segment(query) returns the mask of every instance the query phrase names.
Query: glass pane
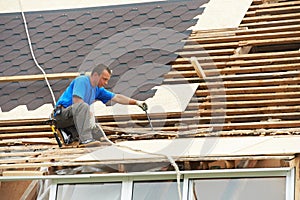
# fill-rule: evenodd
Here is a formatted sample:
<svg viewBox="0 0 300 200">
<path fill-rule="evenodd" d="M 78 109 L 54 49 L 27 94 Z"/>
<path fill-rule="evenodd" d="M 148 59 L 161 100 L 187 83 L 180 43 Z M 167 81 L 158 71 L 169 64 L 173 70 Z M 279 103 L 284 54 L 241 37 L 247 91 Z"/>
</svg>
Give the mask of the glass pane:
<svg viewBox="0 0 300 200">
<path fill-rule="evenodd" d="M 100 200 L 98 199 L 105 200 L 120 200 L 121 198 L 121 183 L 96 183 L 94 184 L 70 184 L 58 185 L 57 194 L 56 200 L 60 200 Z"/>
<path fill-rule="evenodd" d="M 176 181 L 162 181 L 160 182 L 134 182 L 133 187 L 133 200 L 168 200 L 166 199 L 175 200 L 179 200 L 178 190 L 177 183 Z M 182 181 L 180 184 L 181 192 L 182 190 Z"/>
<path fill-rule="evenodd" d="M 207 179 L 193 180 L 190 182 L 192 185 L 190 192 L 193 200 L 255 200 L 264 200 L 268 199 L 277 200 L 285 200 L 286 191 L 285 184 L 285 177 L 278 177 L 276 178 L 252 178 L 230 179 Z"/>
</svg>

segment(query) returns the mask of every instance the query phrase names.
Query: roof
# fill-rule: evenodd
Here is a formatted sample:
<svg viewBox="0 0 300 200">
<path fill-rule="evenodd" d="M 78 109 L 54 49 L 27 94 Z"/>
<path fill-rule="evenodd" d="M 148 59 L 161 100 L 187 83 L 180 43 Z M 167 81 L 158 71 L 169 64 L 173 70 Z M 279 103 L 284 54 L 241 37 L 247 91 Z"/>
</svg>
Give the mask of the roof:
<svg viewBox="0 0 300 200">
<path fill-rule="evenodd" d="M 181 42 L 182 48 L 176 49 L 175 56 L 168 57 L 167 61 L 163 59 L 165 64 L 156 68 L 161 75 L 153 80 L 164 78 L 154 84 L 161 85 L 186 85 L 195 83 L 198 87 L 182 111 L 149 113 L 155 131 L 151 130 L 147 116 L 143 113 L 97 116 L 99 123 L 105 131 L 109 139 L 119 144 L 131 146 L 139 145 L 146 150 L 156 151 L 156 148 L 184 142 L 189 144 L 187 154 L 182 154 L 182 149 L 177 149 L 170 151 L 174 157 L 179 156 L 184 169 L 189 166 L 185 162 L 191 161 L 190 168 L 197 168 L 206 169 L 202 162 L 214 162 L 219 159 L 226 163 L 231 160 L 255 159 L 260 160 L 268 159 L 280 161 L 279 166 L 300 152 L 297 144 L 300 127 L 299 114 L 299 66 L 300 42 L 299 33 L 300 29 L 296 1 L 290 1 L 265 4 L 261 1 L 255 0 L 248 9 L 239 27 L 234 28 L 203 31 L 193 31 L 186 37 L 175 40 Z M 48 125 L 43 124 L 46 118 L 0 120 L 0 130 L 2 158 L 0 169 L 29 169 L 34 166 L 45 167 L 51 166 L 55 173 L 56 167 L 71 168 L 83 165 L 94 166 L 108 163 L 118 165 L 123 163 L 151 162 L 151 156 L 142 156 L 132 160 L 124 154 L 124 159 L 117 156 L 109 161 L 102 157 L 89 161 L 75 161 L 95 149 L 74 148 L 76 144 L 59 149 Z M 49 58 L 48 62 L 59 62 L 46 69 L 56 77 L 54 86 L 56 94 L 65 88 L 65 84 L 71 77 L 67 72 L 76 72 L 75 67 L 60 71 L 65 64 L 60 68 L 52 67 L 65 62 L 60 59 L 69 56 L 61 55 L 57 59 Z M 21 82 L 6 82 L 2 81 L 1 91 L 5 91 L 1 98 L 7 112 L 19 104 L 17 100 L 22 101 L 28 97 L 17 98 L 12 95 L 24 95 L 19 91 L 14 90 Z M 196 23 L 192 20 L 183 21 L 173 26 L 184 35 L 189 26 Z M 40 105 L 51 101 L 46 87 L 43 84 L 40 94 L 46 95 L 42 99 Z M 22 81 L 24 91 L 33 91 L 28 95 L 36 95 L 30 86 L 34 81 Z M 153 54 L 143 50 L 145 57 L 157 58 L 166 51 L 157 51 Z M 33 97 L 26 108 L 38 107 L 37 98 Z M 191 12 L 193 16 L 202 11 L 192 6 Z M 15 67 L 5 68 L 6 78 Z M 101 151 L 105 152 L 116 147 L 106 147 L 106 142 Z M 41 13 L 28 13 L 34 20 Z M 147 67 L 142 68 L 142 76 L 147 77 Z M 63 80 L 57 73 L 61 72 L 68 78 Z M 121 58 L 129 62 L 132 54 Z M 49 18 L 47 22 L 52 20 L 52 13 L 45 12 Z M 19 20 L 17 24 L 21 23 L 19 18 L 9 18 L 11 22 Z M 35 70 L 29 64 L 28 71 L 24 70 L 24 75 L 31 70 Z M 70 52 L 81 52 L 84 48 L 74 49 Z M 191 63 L 190 57 L 196 57 L 197 62 Z M 69 53 L 66 48 L 71 47 L 63 46 L 63 53 Z M 60 52 L 51 45 L 53 52 Z M 84 10 L 72 10 L 75 14 Z M 165 66 L 170 67 L 165 71 L 161 71 Z M 186 6 L 178 6 L 186 11 Z M 69 44 L 74 44 L 79 41 L 75 40 Z M 14 62 L 12 58 L 6 64 Z M 134 68 L 126 68 L 125 72 Z M 134 65 L 137 71 L 139 65 Z M 239 167 L 236 162 L 233 167 Z M 145 11 L 147 5 L 141 9 Z M 182 9 L 174 9 L 178 12 Z M 160 157 L 160 161 L 166 162 Z M 54 28 L 58 26 L 48 26 Z M 43 33 L 48 33 L 45 29 Z M 174 6 L 181 3 L 177 2 Z"/>
</svg>

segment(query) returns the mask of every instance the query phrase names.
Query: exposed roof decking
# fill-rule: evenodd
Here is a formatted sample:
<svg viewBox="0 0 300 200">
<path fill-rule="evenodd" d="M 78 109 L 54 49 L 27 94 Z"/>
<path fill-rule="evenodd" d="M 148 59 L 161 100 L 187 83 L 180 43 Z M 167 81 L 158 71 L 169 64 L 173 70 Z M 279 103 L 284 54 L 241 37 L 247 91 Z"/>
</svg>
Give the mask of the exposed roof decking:
<svg viewBox="0 0 300 200">
<path fill-rule="evenodd" d="M 146 115 L 118 116 L 109 116 L 97 117 L 110 139 L 115 141 L 149 139 L 159 138 L 170 139 L 180 137 L 231 136 L 242 136 L 247 142 L 247 136 L 267 136 L 282 135 L 291 137 L 287 135 L 300 135 L 299 111 L 300 95 L 300 71 L 299 48 L 300 40 L 298 36 L 300 29 L 298 18 L 296 14 L 289 14 L 288 9 L 284 9 L 285 14 L 274 12 L 272 16 L 246 16 L 239 28 L 233 29 L 206 31 L 194 31 L 188 39 L 188 43 L 183 50 L 179 52 L 180 58 L 172 62 L 172 70 L 164 76 L 164 84 L 191 83 L 199 83 L 198 89 L 185 111 L 181 113 L 163 113 L 150 115 L 155 131 L 151 131 Z M 63 167 L 99 164 L 99 161 L 87 162 L 69 162 L 65 157 L 76 152 L 75 157 L 86 153 L 85 149 L 75 148 L 58 149 L 47 125 L 43 125 L 42 120 L 32 121 L 25 121 L 2 122 L 0 131 L 3 144 L 8 145 L 0 147 L 3 152 L 12 152 L 0 155 L 8 158 L 11 163 L 4 161 L 0 168 L 7 169 L 12 168 L 21 169 L 35 166 L 54 166 Z M 189 61 L 190 56 L 196 56 L 207 76 L 205 80 L 200 78 Z M 255 1 L 248 11 L 259 9 L 263 6 L 259 1 Z M 44 145 L 40 145 L 36 142 L 25 139 L 35 138 L 47 141 Z M 216 158 L 198 157 L 190 159 L 197 162 Z M 251 155 L 251 159 L 273 159 L 270 157 L 256 157 Z M 238 156 L 224 159 L 240 160 L 246 157 Z M 285 154 L 276 155 L 280 161 Z M 296 151 L 286 156 L 295 155 Z M 276 4 L 276 8 L 282 4 Z M 31 143 L 27 147 L 22 146 Z M 22 142 L 21 137 L 25 138 Z"/>
</svg>

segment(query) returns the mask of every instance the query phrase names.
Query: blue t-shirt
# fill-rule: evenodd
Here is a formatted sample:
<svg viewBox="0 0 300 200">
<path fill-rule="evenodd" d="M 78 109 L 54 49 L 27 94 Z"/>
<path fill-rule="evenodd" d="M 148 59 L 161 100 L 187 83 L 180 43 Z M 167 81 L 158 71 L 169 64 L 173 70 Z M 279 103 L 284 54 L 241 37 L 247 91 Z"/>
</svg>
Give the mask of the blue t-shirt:
<svg viewBox="0 0 300 200">
<path fill-rule="evenodd" d="M 94 101 L 99 100 L 105 103 L 112 99 L 115 95 L 115 94 L 109 91 L 102 87 L 101 88 L 97 86 L 94 87 L 91 85 L 89 76 L 79 76 L 73 80 L 58 100 L 56 105 L 61 105 L 66 108 L 67 107 L 73 104 L 73 96 L 76 96 L 81 98 L 86 103 L 90 105 L 94 102 Z"/>
</svg>

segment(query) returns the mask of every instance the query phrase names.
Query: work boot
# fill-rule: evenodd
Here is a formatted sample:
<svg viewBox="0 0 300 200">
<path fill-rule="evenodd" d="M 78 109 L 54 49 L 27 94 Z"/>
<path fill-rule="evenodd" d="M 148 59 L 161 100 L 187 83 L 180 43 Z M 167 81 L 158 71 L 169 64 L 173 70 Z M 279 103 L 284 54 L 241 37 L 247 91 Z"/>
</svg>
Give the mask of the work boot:
<svg viewBox="0 0 300 200">
<path fill-rule="evenodd" d="M 102 146 L 100 141 L 98 141 L 93 139 L 90 139 L 86 140 L 82 142 L 79 143 L 79 147 L 98 147 Z"/>
</svg>

